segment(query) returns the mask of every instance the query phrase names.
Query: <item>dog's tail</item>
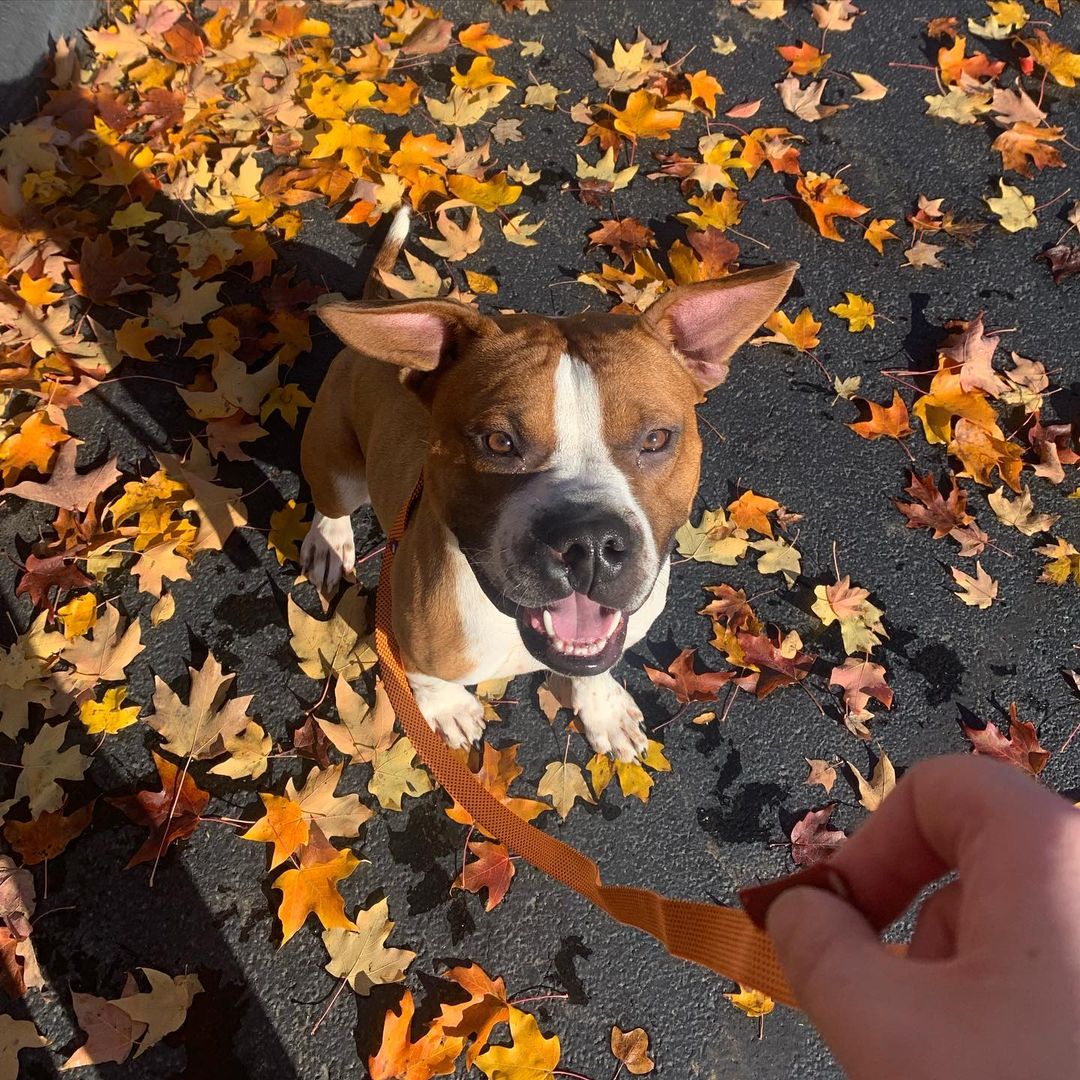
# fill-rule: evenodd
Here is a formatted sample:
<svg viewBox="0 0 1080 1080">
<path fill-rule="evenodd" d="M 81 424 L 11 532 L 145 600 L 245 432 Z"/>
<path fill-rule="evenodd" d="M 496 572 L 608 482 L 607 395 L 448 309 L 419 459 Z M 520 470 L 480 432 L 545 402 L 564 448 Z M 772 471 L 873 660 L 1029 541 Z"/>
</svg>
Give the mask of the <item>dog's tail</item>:
<svg viewBox="0 0 1080 1080">
<path fill-rule="evenodd" d="M 411 214 L 408 204 L 402 204 L 397 210 L 372 265 L 363 290 L 363 300 L 385 299 L 388 294 L 381 278 L 381 272 L 392 270 L 409 233 Z"/>
</svg>

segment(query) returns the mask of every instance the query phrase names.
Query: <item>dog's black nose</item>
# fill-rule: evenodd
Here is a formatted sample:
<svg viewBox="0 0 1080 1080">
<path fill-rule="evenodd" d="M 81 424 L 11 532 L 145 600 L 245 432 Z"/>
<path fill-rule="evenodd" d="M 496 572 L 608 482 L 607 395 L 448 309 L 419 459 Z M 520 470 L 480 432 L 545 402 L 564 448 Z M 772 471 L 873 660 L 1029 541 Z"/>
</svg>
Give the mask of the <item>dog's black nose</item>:
<svg viewBox="0 0 1080 1080">
<path fill-rule="evenodd" d="M 616 513 L 606 511 L 580 517 L 550 516 L 536 525 L 536 537 L 546 549 L 550 573 L 556 579 L 565 578 L 574 590 L 587 595 L 615 580 L 630 560 L 637 540 L 634 531 L 627 522 Z"/>
</svg>

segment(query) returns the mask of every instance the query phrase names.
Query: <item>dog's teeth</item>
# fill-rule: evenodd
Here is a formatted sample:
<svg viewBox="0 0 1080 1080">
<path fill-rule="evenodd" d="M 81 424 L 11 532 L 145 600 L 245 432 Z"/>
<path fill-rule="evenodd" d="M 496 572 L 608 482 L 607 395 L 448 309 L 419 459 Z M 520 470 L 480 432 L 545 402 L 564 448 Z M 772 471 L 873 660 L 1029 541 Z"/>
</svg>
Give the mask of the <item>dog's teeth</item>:
<svg viewBox="0 0 1080 1080">
<path fill-rule="evenodd" d="M 621 624 L 623 617 L 622 610 L 616 612 L 615 618 L 608 634 L 609 638 L 617 631 Z"/>
<path fill-rule="evenodd" d="M 543 624 L 545 631 L 550 638 L 555 639 L 555 634 L 553 620 L 550 610 L 545 608 L 542 614 Z"/>
</svg>

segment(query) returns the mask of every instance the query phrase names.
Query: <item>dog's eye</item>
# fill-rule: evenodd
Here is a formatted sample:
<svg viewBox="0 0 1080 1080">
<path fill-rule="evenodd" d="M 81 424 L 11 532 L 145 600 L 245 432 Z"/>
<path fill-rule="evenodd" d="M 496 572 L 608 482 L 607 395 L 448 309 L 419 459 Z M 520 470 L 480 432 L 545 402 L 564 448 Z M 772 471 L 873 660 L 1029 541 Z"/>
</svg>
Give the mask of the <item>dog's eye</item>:
<svg viewBox="0 0 1080 1080">
<path fill-rule="evenodd" d="M 646 434 L 642 441 L 641 448 L 643 452 L 654 453 L 663 450 L 668 444 L 671 438 L 672 432 L 667 429 L 654 429 Z"/>
<path fill-rule="evenodd" d="M 500 431 L 494 431 L 487 434 L 484 438 L 484 444 L 491 453 L 501 456 L 505 456 L 514 453 L 515 447 L 512 439 L 506 432 Z"/>
</svg>

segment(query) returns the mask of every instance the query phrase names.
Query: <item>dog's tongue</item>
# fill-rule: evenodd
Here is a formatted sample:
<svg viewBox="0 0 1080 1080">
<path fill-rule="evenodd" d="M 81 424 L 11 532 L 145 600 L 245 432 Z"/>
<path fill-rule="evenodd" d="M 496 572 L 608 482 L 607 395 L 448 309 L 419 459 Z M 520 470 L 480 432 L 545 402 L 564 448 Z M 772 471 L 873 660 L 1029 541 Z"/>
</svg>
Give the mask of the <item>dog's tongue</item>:
<svg viewBox="0 0 1080 1080">
<path fill-rule="evenodd" d="M 562 640 L 572 642 L 593 642 L 605 637 L 609 631 L 615 613 L 592 600 L 582 593 L 575 592 L 568 597 L 548 606 L 551 616 L 555 635 Z"/>
</svg>

